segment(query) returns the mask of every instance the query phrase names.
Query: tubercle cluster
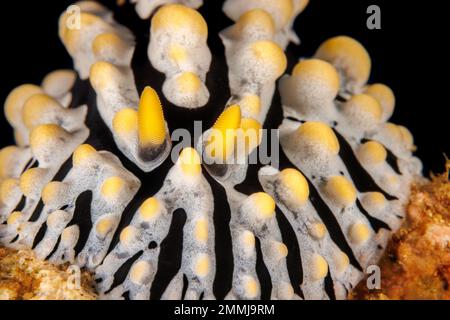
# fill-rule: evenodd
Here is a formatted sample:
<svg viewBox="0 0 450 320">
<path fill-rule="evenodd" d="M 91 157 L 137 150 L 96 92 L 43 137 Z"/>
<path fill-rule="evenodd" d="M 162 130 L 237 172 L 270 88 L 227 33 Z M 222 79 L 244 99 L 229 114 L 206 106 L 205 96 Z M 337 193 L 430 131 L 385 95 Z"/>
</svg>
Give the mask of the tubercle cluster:
<svg viewBox="0 0 450 320">
<path fill-rule="evenodd" d="M 141 181 L 125 168 L 117 156 L 107 151 L 99 151 L 84 143 L 90 133 L 85 123 L 88 106 L 69 108 L 75 76 L 73 71 L 56 71 L 45 78 L 41 86 L 24 85 L 12 91 L 5 104 L 6 117 L 14 129 L 17 146 L 8 146 L 0 151 L 0 243 L 13 248 L 32 248 L 40 258 L 59 263 L 69 262 L 92 270 L 99 281 L 97 287 L 102 299 L 121 299 L 126 292 L 131 299 L 149 299 L 159 262 L 160 245 L 168 235 L 172 217 L 180 208 L 186 213 L 181 266 L 162 294 L 162 299 L 215 299 L 213 285 L 217 269 L 214 236 L 214 196 L 205 175 L 209 175 L 224 188 L 231 213 L 230 227 L 234 265 L 231 288 L 225 299 L 261 299 L 261 285 L 256 270 L 257 240 L 272 283 L 271 299 L 345 299 L 349 290 L 362 278 L 364 268 L 377 261 L 391 233 L 400 226 L 410 183 L 420 174 L 421 164 L 411 153 L 414 148 L 412 136 L 406 128 L 387 122 L 394 110 L 395 98 L 391 90 L 383 84 L 367 85 L 371 66 L 369 54 L 356 40 L 342 36 L 325 41 L 313 57 L 300 60 L 290 75 L 284 75 L 288 62 L 283 51 L 290 41 L 299 42 L 291 26 L 307 4 L 307 0 L 226 0 L 223 7 L 224 13 L 235 22 L 219 34 L 224 44 L 231 96 L 213 127 L 205 131 L 195 147 L 183 149 L 159 191 L 141 203 L 127 226 L 118 228 L 124 210 L 133 200 L 141 186 Z M 114 21 L 112 12 L 95 2 L 81 0 L 81 29 L 69 29 L 67 12 L 60 17 L 59 35 L 70 55 L 80 78 L 89 80 L 97 96 L 97 107 L 121 153 L 145 172 L 156 170 L 171 152 L 169 129 L 158 94 L 149 86 L 138 95 L 131 65 L 135 44 L 131 31 Z M 195 0 L 134 0 L 139 17 L 151 20 L 148 57 L 154 68 L 166 76 L 162 91 L 169 102 L 187 109 L 201 108 L 211 98 L 204 81 L 212 59 L 207 43 L 208 31 L 206 22 L 196 10 L 203 2 Z M 248 168 L 247 157 L 260 144 L 260 133 L 278 83 L 285 118 L 279 128 L 281 146 L 291 165 L 280 170 L 266 165 L 257 174 L 262 191 L 247 196 L 235 189 L 245 178 Z M 276 208 L 284 215 L 294 231 L 300 249 L 303 278 L 301 283 L 292 283 L 287 262 L 289 249 L 284 243 L 277 217 Z M 80 237 L 79 217 L 75 217 L 77 200 L 84 192 L 91 192 L 91 204 L 90 225 L 88 236 Z M 310 197 L 313 192 L 322 199 L 336 223 L 333 227 Z M 244 153 L 239 154 L 233 132 L 240 130 L 257 138 L 246 140 Z M 359 178 L 342 153 L 350 153 L 369 186 L 357 182 Z M 115 283 L 115 273 L 135 256 L 122 283 Z M 72 157 L 72 167 L 65 177 L 55 181 L 55 174 Z M 201 165 L 204 156 L 218 162 L 211 165 Z M 244 158 L 244 163 L 231 162 L 237 153 Z M 325 286 L 327 276 L 332 280 L 332 292 Z M 186 293 L 182 297 L 184 278 L 188 279 Z M 387 160 L 389 153 L 397 160 L 394 165 Z M 208 149 L 214 139 L 222 141 Z M 345 243 L 337 243 L 336 232 Z M 120 235 L 117 243 L 112 242 L 115 234 Z M 374 219 L 383 227 L 373 227 Z M 36 244 L 37 234 L 44 232 Z"/>
</svg>

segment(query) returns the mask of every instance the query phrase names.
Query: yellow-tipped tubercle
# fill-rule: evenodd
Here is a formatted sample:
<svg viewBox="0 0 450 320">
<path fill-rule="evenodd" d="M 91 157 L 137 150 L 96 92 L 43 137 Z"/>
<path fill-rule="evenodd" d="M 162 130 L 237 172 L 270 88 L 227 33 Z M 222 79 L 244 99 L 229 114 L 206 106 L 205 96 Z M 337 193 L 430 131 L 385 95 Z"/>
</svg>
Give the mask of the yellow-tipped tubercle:
<svg viewBox="0 0 450 320">
<path fill-rule="evenodd" d="M 226 160 L 228 157 L 234 150 L 234 142 L 235 134 L 236 130 L 240 127 L 241 123 L 241 111 L 239 105 L 233 105 L 228 108 L 224 110 L 215 123 L 212 128 L 213 129 L 213 133 L 209 142 L 210 145 L 213 144 L 211 148 L 211 156 L 214 158 L 221 158 L 221 160 Z"/>
</svg>

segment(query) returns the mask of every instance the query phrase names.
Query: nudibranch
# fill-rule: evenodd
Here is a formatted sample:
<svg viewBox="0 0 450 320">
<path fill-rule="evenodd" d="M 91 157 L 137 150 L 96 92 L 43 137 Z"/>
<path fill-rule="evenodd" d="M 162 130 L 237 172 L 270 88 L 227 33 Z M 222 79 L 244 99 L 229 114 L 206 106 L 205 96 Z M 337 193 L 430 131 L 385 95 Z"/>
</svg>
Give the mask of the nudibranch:
<svg viewBox="0 0 450 320">
<path fill-rule="evenodd" d="M 421 173 L 421 162 L 411 154 L 415 148 L 413 138 L 407 128 L 388 122 L 395 108 L 395 95 L 389 87 L 380 83 L 368 84 L 371 68 L 370 55 L 359 42 L 344 35 L 325 41 L 312 57 L 301 58 L 292 70 L 288 70 L 288 60 L 284 51 L 290 41 L 299 42 L 292 29 L 294 20 L 306 7 L 308 0 L 226 0 L 222 10 L 234 23 L 217 34 L 208 34 L 208 14 L 196 11 L 202 0 L 132 0 L 138 15 L 150 23 L 150 36 L 145 62 L 164 75 L 161 83 L 149 81 L 153 74 L 137 75 L 149 82 L 136 84 L 135 32 L 116 22 L 113 12 L 96 2 L 84 1 L 75 4 L 80 10 L 79 26 L 67 11 L 60 17 L 59 36 L 73 60 L 75 71 L 59 70 L 47 75 L 40 86 L 25 84 L 13 90 L 5 101 L 5 116 L 14 130 L 16 145 L 0 149 L 0 244 L 14 248 L 32 248 L 38 257 L 58 264 L 71 263 L 92 271 L 96 278 L 99 297 L 103 299 L 266 299 L 345 299 L 349 291 L 363 278 L 367 267 L 377 262 L 390 236 L 401 225 L 410 184 Z M 173 149 L 170 133 L 174 113 L 197 115 L 216 101 L 205 81 L 213 58 L 206 41 L 212 37 L 223 41 L 227 75 L 221 75 L 224 97 L 220 105 L 215 106 L 217 119 L 188 146 Z M 266 129 L 279 129 L 280 166 L 250 163 L 249 159 L 262 145 L 264 124 Z M 272 126 L 268 113 L 275 108 L 283 109 L 283 121 Z M 86 86 L 89 93 L 78 99 L 77 83 Z M 276 90 L 280 92 L 281 106 L 273 100 Z M 78 101 L 87 101 L 87 105 L 78 106 Z M 104 136 L 94 126 L 105 130 Z"/>
</svg>

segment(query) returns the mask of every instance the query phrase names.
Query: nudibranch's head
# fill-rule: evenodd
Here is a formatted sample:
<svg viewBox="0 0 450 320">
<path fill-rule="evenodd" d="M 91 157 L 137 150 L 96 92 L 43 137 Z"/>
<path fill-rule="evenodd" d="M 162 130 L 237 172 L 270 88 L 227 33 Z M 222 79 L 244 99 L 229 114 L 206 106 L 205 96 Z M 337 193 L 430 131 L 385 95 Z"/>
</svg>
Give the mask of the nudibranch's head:
<svg viewBox="0 0 450 320">
<path fill-rule="evenodd" d="M 359 92 L 368 80 L 370 75 L 371 67 L 371 59 L 365 48 L 357 41 L 349 37 L 343 36 L 338 36 L 325 41 L 318 49 L 315 55 L 316 58 L 324 60 L 334 65 L 341 75 L 341 84 L 343 89 L 353 93 Z"/>
</svg>

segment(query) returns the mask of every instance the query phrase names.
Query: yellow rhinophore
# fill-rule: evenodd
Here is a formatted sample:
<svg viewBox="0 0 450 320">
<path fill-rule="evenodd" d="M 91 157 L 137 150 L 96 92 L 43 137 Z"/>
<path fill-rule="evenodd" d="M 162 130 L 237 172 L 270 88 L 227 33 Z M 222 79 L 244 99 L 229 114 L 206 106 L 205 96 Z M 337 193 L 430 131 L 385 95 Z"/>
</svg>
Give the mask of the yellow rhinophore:
<svg viewBox="0 0 450 320">
<path fill-rule="evenodd" d="M 164 143 L 166 136 L 166 128 L 162 106 L 159 98 L 155 90 L 147 85 L 141 96 L 138 112 L 138 133 L 140 145 L 144 147 L 159 146 Z"/>
<path fill-rule="evenodd" d="M 209 139 L 207 148 L 209 149 L 211 158 L 221 161 L 225 162 L 234 151 L 234 143 L 236 131 L 240 126 L 241 122 L 241 113 L 239 105 L 233 105 L 226 109 L 225 109 L 216 121 L 212 128 L 212 133 Z"/>
</svg>

